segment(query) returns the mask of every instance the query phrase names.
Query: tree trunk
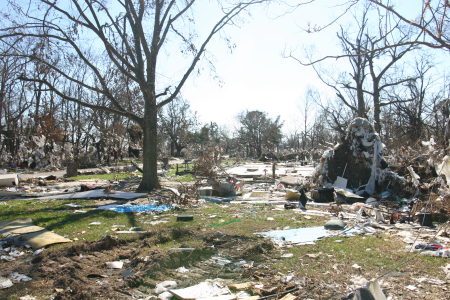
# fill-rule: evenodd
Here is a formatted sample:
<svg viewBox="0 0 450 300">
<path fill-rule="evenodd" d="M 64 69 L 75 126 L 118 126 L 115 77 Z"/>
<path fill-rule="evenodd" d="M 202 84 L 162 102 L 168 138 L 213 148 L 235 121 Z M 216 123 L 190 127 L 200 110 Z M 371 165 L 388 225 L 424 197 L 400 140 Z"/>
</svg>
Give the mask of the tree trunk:
<svg viewBox="0 0 450 300">
<path fill-rule="evenodd" d="M 175 155 L 175 142 L 173 141 L 171 141 L 170 150 L 171 156 L 174 157 Z"/>
<path fill-rule="evenodd" d="M 144 123 L 142 127 L 143 133 L 143 177 L 140 185 L 137 190 L 139 192 L 148 192 L 160 188 L 160 186 L 157 174 L 157 120 L 156 107 L 154 113 L 150 112 L 148 116 L 145 117 Z"/>
<path fill-rule="evenodd" d="M 177 153 L 176 152 L 177 156 L 177 157 L 181 157 L 181 152 L 184 147 L 183 145 L 179 145 L 178 143 L 175 143 L 175 145 Z"/>
<path fill-rule="evenodd" d="M 375 121 L 374 127 L 375 131 L 381 134 L 381 128 L 380 115 L 381 111 L 380 102 L 380 95 L 379 82 L 378 78 L 373 78 L 373 95 L 374 115 L 374 123 Z"/>
</svg>

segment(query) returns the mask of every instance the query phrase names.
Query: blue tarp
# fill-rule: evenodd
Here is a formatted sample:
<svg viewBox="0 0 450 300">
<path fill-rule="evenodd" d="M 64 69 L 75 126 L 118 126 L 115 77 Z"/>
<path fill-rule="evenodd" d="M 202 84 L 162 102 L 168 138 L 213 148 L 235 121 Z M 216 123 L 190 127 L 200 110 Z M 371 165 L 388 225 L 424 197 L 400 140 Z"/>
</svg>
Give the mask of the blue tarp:
<svg viewBox="0 0 450 300">
<path fill-rule="evenodd" d="M 149 205 L 134 205 L 118 206 L 114 208 L 110 208 L 110 210 L 122 213 L 127 212 L 135 212 L 156 211 L 166 211 L 172 209 L 172 207 L 165 205 L 158 206 L 157 204 L 153 204 Z"/>
</svg>

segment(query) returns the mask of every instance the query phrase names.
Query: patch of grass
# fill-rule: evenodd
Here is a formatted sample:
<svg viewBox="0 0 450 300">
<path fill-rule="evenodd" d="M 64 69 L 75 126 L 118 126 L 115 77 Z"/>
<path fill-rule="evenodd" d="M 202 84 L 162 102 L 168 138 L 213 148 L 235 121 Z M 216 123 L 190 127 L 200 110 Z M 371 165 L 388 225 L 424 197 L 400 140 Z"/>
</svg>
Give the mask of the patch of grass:
<svg viewBox="0 0 450 300">
<path fill-rule="evenodd" d="M 113 230 L 113 225 L 126 225 L 118 230 L 127 230 L 132 227 L 141 226 L 140 230 L 149 232 L 153 239 L 159 233 L 166 234 L 167 238 L 158 240 L 150 246 L 162 251 L 166 251 L 171 248 L 202 248 L 205 244 L 199 233 L 203 232 L 207 234 L 219 231 L 225 235 L 238 238 L 247 237 L 256 238 L 255 233 L 282 229 L 288 226 L 292 228 L 302 228 L 320 226 L 326 222 L 323 217 L 311 216 L 307 218 L 291 210 L 276 210 L 274 206 L 265 204 L 228 204 L 222 205 L 207 203 L 199 207 L 180 211 L 169 211 L 157 216 L 139 215 L 109 211 L 95 210 L 94 200 L 16 200 L 1 206 L 0 220 L 30 217 L 36 225 L 72 239 L 77 238 L 76 243 L 99 240 L 107 235 L 113 235 L 128 240 L 135 240 L 146 236 L 138 233 L 120 234 Z M 406 256 L 405 245 L 398 236 L 384 234 L 379 236 L 366 236 L 362 235 L 348 238 L 329 238 L 318 241 L 313 245 L 295 246 L 274 251 L 271 255 L 276 261 L 271 267 L 274 273 L 279 272 L 283 273 L 296 272 L 299 276 L 318 277 L 326 280 L 330 274 L 343 273 L 368 278 L 375 278 L 391 269 Z M 445 275 L 439 267 L 447 264 L 445 258 L 418 256 L 411 262 L 399 268 L 398 271 L 417 274 L 417 270 L 423 270 L 437 278 L 444 279 Z M 88 213 L 74 214 L 74 208 L 66 207 L 68 203 L 80 205 Z M 190 215 L 194 215 L 194 221 L 184 222 L 177 221 L 176 215 Z M 58 249 L 72 245 L 70 244 L 50 245 L 46 248 Z M 165 220 L 169 222 L 153 225 L 148 223 L 155 220 Z M 294 254 L 292 258 L 282 258 L 281 255 L 287 252 Z M 92 222 L 101 222 L 101 225 L 88 225 Z M 351 268 L 357 263 L 362 269 Z M 318 257 L 310 257 L 306 254 L 316 254 Z M 409 252 L 408 257 L 415 255 Z M 267 220 L 270 216 L 274 220 Z"/>
<path fill-rule="evenodd" d="M 176 173 L 176 165 L 173 165 L 168 171 L 167 169 L 166 176 L 174 176 Z M 178 164 L 178 171 L 184 171 L 186 169 L 185 164 Z M 194 168 L 194 164 L 190 163 L 192 164 L 188 164 L 188 169 L 191 170 Z"/>
<path fill-rule="evenodd" d="M 272 267 L 282 272 L 296 272 L 303 276 L 319 275 L 322 276 L 330 273 L 341 272 L 353 274 L 357 277 L 364 273 L 364 277 L 375 278 L 389 271 L 404 259 L 406 254 L 408 258 L 413 257 L 414 253 L 408 253 L 403 250 L 405 245 L 400 241 L 395 241 L 378 236 L 367 236 L 361 235 L 347 238 L 329 238 L 317 241 L 315 245 L 309 245 L 295 246 L 286 251 L 295 254 L 290 258 L 283 258 L 273 265 Z M 397 271 L 415 273 L 418 269 L 427 270 L 428 273 L 444 279 L 445 275 L 440 268 L 443 264 L 442 258 L 419 256 L 415 258 L 413 263 L 408 263 L 400 267 Z M 361 269 L 353 268 L 354 263 L 362 267 Z M 316 254 L 318 257 L 310 257 L 306 254 Z"/>
<path fill-rule="evenodd" d="M 196 179 L 194 175 L 190 174 L 186 174 L 186 175 L 181 176 L 177 178 L 174 178 L 173 181 L 178 182 L 186 182 L 195 181 Z"/>
<path fill-rule="evenodd" d="M 113 225 L 125 225 L 118 230 L 128 230 L 132 227 L 142 227 L 138 229 L 143 231 L 152 229 L 152 225 L 144 223 L 150 220 L 150 217 L 131 213 L 119 213 L 112 211 L 100 210 L 96 210 L 97 205 L 92 205 L 93 200 L 19 200 L 7 202 L 0 214 L 0 220 L 5 220 L 29 217 L 32 219 L 35 225 L 43 227 L 60 235 L 72 239 L 76 238 L 80 241 L 96 241 L 107 235 L 117 235 L 126 240 L 135 239 L 141 235 L 137 233 L 125 234 L 119 234 L 113 230 Z M 83 206 L 80 208 L 74 208 L 64 205 L 69 203 Z M 74 213 L 74 210 L 83 210 L 88 211 L 85 213 Z M 100 222 L 102 225 L 88 225 L 93 222 Z M 57 248 L 64 247 L 64 244 L 50 246 Z"/>
</svg>

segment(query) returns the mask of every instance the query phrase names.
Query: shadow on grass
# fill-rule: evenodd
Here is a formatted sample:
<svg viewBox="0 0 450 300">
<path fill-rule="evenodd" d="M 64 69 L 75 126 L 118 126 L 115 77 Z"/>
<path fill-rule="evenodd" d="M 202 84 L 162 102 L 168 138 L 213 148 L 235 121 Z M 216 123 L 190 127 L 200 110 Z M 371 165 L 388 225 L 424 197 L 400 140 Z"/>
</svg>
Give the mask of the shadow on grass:
<svg viewBox="0 0 450 300">
<path fill-rule="evenodd" d="M 44 227 L 48 230 L 62 230 L 67 228 L 69 223 L 76 228 L 76 224 L 78 223 L 82 226 L 88 227 L 90 222 L 94 222 L 100 219 L 116 219 L 122 216 L 126 216 L 128 220 L 128 224 L 132 227 L 138 227 L 134 213 L 120 213 L 108 210 L 97 210 L 98 205 L 82 205 L 79 209 L 93 209 L 83 213 L 73 213 L 74 208 L 69 209 L 64 205 L 75 202 L 87 201 L 85 200 L 77 200 L 79 201 L 67 200 L 49 201 L 42 203 L 36 202 L 36 200 L 23 200 L 27 203 L 20 203 L 18 199 L 17 201 L 11 202 L 11 206 L 6 209 L 6 206 L 0 213 L 0 220 L 8 220 L 29 217 L 31 218 L 35 225 Z M 112 202 L 111 204 L 122 204 L 123 201 Z"/>
</svg>

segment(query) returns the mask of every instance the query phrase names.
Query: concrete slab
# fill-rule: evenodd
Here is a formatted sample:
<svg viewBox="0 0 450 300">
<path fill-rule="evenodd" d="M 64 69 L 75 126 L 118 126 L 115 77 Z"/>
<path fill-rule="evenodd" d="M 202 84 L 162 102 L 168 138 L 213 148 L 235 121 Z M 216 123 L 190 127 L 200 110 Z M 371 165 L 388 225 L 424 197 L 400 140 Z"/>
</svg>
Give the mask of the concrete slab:
<svg viewBox="0 0 450 300">
<path fill-rule="evenodd" d="M 272 176 L 272 171 L 273 163 L 251 163 L 231 168 L 227 170 L 227 173 L 234 175 L 238 177 L 260 177 L 265 175 Z M 312 172 L 314 171 L 314 167 L 312 165 L 306 166 L 288 164 L 278 163 L 276 165 L 275 174 L 278 176 L 283 176 L 290 175 L 295 176 L 308 177 L 312 176 Z"/>
</svg>

